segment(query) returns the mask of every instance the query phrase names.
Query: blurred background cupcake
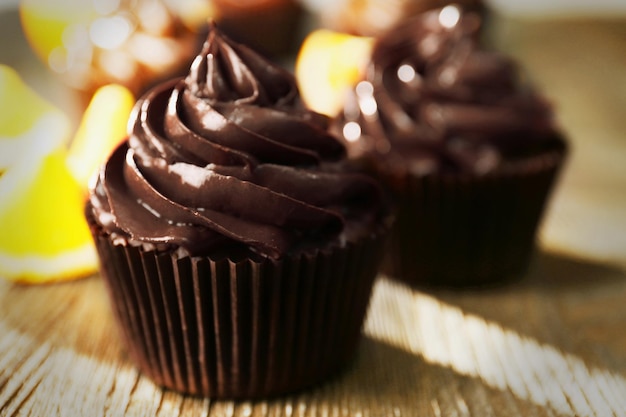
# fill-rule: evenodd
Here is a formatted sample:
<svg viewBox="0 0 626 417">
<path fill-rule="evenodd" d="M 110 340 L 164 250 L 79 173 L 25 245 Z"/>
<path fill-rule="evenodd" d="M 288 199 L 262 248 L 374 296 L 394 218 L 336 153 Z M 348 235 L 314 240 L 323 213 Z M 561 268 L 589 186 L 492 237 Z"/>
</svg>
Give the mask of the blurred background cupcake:
<svg viewBox="0 0 626 417">
<path fill-rule="evenodd" d="M 523 274 L 534 248 L 535 233 L 553 184 L 566 155 L 566 143 L 555 123 L 551 106 L 531 85 L 515 62 L 503 54 L 485 49 L 479 41 L 481 19 L 479 14 L 465 11 L 457 6 L 447 6 L 417 16 L 401 23 L 376 40 L 363 80 L 357 83 L 338 118 L 337 129 L 342 132 L 352 158 L 363 162 L 378 177 L 384 179 L 396 201 L 398 213 L 385 268 L 390 275 L 415 285 L 471 286 L 497 283 Z"/>
</svg>

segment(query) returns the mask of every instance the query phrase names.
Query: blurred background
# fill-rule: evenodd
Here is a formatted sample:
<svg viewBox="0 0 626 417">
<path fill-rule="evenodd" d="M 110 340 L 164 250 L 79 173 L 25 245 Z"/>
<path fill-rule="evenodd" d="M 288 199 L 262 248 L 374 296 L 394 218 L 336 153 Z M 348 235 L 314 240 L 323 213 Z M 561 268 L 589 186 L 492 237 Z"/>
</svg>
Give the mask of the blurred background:
<svg viewBox="0 0 626 417">
<path fill-rule="evenodd" d="M 585 13 L 589 13 L 597 15 L 610 15 L 617 12 L 626 13 L 626 3 L 622 0 L 527 0 L 523 1 L 515 0 L 489 0 L 488 3 L 498 10 L 507 13 L 532 15 L 535 14 L 551 14 L 568 15 Z M 316 8 L 325 6 L 327 4 L 336 4 L 341 2 L 341 0 L 302 0 L 303 3 L 307 3 Z M 0 0 L 0 8 L 9 8 L 17 6 L 20 0 Z"/>
<path fill-rule="evenodd" d="M 0 0 L 0 63 L 14 71 L 27 86 L 66 115 L 70 121 L 69 143 L 77 143 L 81 121 L 85 124 L 86 110 L 99 89 L 108 85 L 123 86 L 133 97 L 117 94 L 103 106 L 110 112 L 126 105 L 153 85 L 164 79 L 185 74 L 206 35 L 208 18 L 215 20 L 223 32 L 294 70 L 308 34 L 322 28 L 356 37 L 374 37 L 394 23 L 413 14 L 449 3 L 445 0 L 20 0 Z M 541 230 L 542 243 L 552 248 L 609 260 L 626 258 L 626 194 L 619 179 L 623 172 L 626 147 L 623 138 L 626 127 L 622 109 L 626 103 L 626 0 L 456 0 L 460 5 L 480 12 L 485 19 L 485 40 L 490 46 L 504 51 L 521 61 L 525 72 L 554 105 L 558 118 L 570 140 L 573 151 Z M 361 53 L 341 36 L 332 36 L 314 45 L 318 54 L 304 79 L 310 89 L 323 101 L 340 92 L 333 86 L 324 92 L 330 81 L 354 78 L 352 58 Z M 81 133 L 88 140 L 113 136 L 107 116 L 88 120 L 99 135 Z M 94 153 L 85 146 L 75 152 L 70 146 L 68 159 L 80 159 Z M 127 115 L 119 113 L 115 123 L 122 136 Z M 14 99 L 1 90 L 0 97 L 8 108 L 14 107 Z M 121 138 L 107 139 L 109 149 Z M 85 174 L 76 178 L 85 187 Z M 9 155 L 16 150 L 8 141 Z M 4 169 L 0 160 L 0 179 Z M 5 117 L 5 124 L 14 122 Z"/>
<path fill-rule="evenodd" d="M 55 101 L 59 100 L 59 92 L 49 85 L 48 73 L 42 75 L 40 64 L 72 90 L 85 93 L 78 103 L 62 102 L 63 107 L 84 106 L 98 86 L 113 82 L 125 85 L 135 93 L 140 93 L 162 78 L 185 71 L 202 38 L 206 20 L 210 18 L 218 20 L 222 29 L 233 37 L 290 66 L 304 38 L 313 29 L 323 27 L 358 35 L 375 35 L 404 16 L 447 3 L 442 0 L 284 0 L 114 0 L 0 0 L 0 33 L 5 40 L 0 50 L 0 62 L 20 68 L 20 72 L 38 90 L 45 86 L 43 94 Z M 462 5 L 487 9 L 489 15 L 501 17 L 488 22 L 496 27 L 502 19 L 588 19 L 613 19 L 626 15 L 626 0 L 456 0 Z"/>
</svg>

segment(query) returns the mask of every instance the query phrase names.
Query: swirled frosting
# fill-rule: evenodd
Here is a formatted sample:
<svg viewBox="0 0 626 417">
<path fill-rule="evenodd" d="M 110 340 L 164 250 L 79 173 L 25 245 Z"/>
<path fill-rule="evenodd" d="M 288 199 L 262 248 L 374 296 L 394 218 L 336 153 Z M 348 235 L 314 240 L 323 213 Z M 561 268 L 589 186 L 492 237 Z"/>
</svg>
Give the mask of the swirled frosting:
<svg viewBox="0 0 626 417">
<path fill-rule="evenodd" d="M 436 172 L 489 172 L 506 160 L 531 154 L 555 137 L 552 113 L 549 104 L 523 81 L 517 64 L 504 54 L 482 48 L 479 38 L 481 22 L 479 14 L 463 11 L 456 6 L 449 6 L 419 15 L 394 28 L 379 39 L 375 45 L 365 80 L 359 83 L 347 103 L 339 125 L 351 153 L 355 155 L 366 153 L 384 156 L 387 164 L 399 170 L 403 168 L 421 174 Z"/>
<path fill-rule="evenodd" d="M 138 100 L 130 120 L 128 141 L 115 151 L 102 169 L 90 196 L 91 210 L 97 222 L 109 233 L 134 241 L 166 248 L 179 247 L 193 255 L 208 254 L 222 251 L 278 258 L 290 251 L 327 243 L 351 241 L 359 226 L 375 219 L 381 209 L 380 192 L 376 184 L 363 175 L 354 173 L 347 168 L 344 147 L 337 138 L 328 134 L 328 118 L 306 109 L 302 104 L 292 75 L 244 46 L 233 42 L 212 25 L 202 50 L 193 63 L 187 77 L 159 85 Z"/>
</svg>

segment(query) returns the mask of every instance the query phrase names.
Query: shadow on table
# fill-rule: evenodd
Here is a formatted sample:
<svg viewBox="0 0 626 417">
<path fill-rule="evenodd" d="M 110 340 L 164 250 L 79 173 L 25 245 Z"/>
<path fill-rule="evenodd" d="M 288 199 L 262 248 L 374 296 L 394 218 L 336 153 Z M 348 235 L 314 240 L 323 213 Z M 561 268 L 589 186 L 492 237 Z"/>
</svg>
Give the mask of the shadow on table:
<svg viewBox="0 0 626 417">
<path fill-rule="evenodd" d="M 540 287 L 550 292 L 555 291 L 580 292 L 617 284 L 626 285 L 626 269 L 598 262 L 547 251 L 538 251 L 528 271 L 517 284 L 512 286 L 513 289 L 517 287 Z"/>
</svg>

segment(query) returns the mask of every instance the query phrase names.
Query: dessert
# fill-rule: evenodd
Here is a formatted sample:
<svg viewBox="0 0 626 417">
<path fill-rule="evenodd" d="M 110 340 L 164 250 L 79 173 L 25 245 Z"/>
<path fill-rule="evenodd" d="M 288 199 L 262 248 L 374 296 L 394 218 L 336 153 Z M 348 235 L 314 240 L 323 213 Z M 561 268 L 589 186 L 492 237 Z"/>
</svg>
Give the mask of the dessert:
<svg viewBox="0 0 626 417">
<path fill-rule="evenodd" d="M 423 14 L 394 28 L 376 41 L 365 79 L 357 84 L 337 123 L 337 129 L 341 130 L 352 158 L 364 161 L 388 186 L 396 201 L 398 213 L 385 266 L 386 273 L 414 284 L 467 286 L 493 283 L 518 275 L 527 267 L 533 249 L 536 230 L 553 183 L 566 154 L 567 147 L 560 130 L 556 125 L 550 105 L 520 76 L 519 68 L 513 60 L 501 53 L 484 49 L 479 45 L 480 16 L 454 6 L 446 7 Z"/>
<path fill-rule="evenodd" d="M 103 167 L 85 211 L 101 258 L 102 271 L 128 350 L 142 372 L 164 387 L 214 398 L 254 398 L 282 394 L 314 385 L 341 369 L 355 352 L 389 223 L 380 186 L 369 177 L 352 171 L 342 143 L 327 132 L 328 118 L 303 107 L 292 75 L 241 44 L 235 43 L 211 25 L 203 48 L 186 77 L 158 85 L 138 101 L 130 121 L 128 142 L 119 147 Z"/>
</svg>

